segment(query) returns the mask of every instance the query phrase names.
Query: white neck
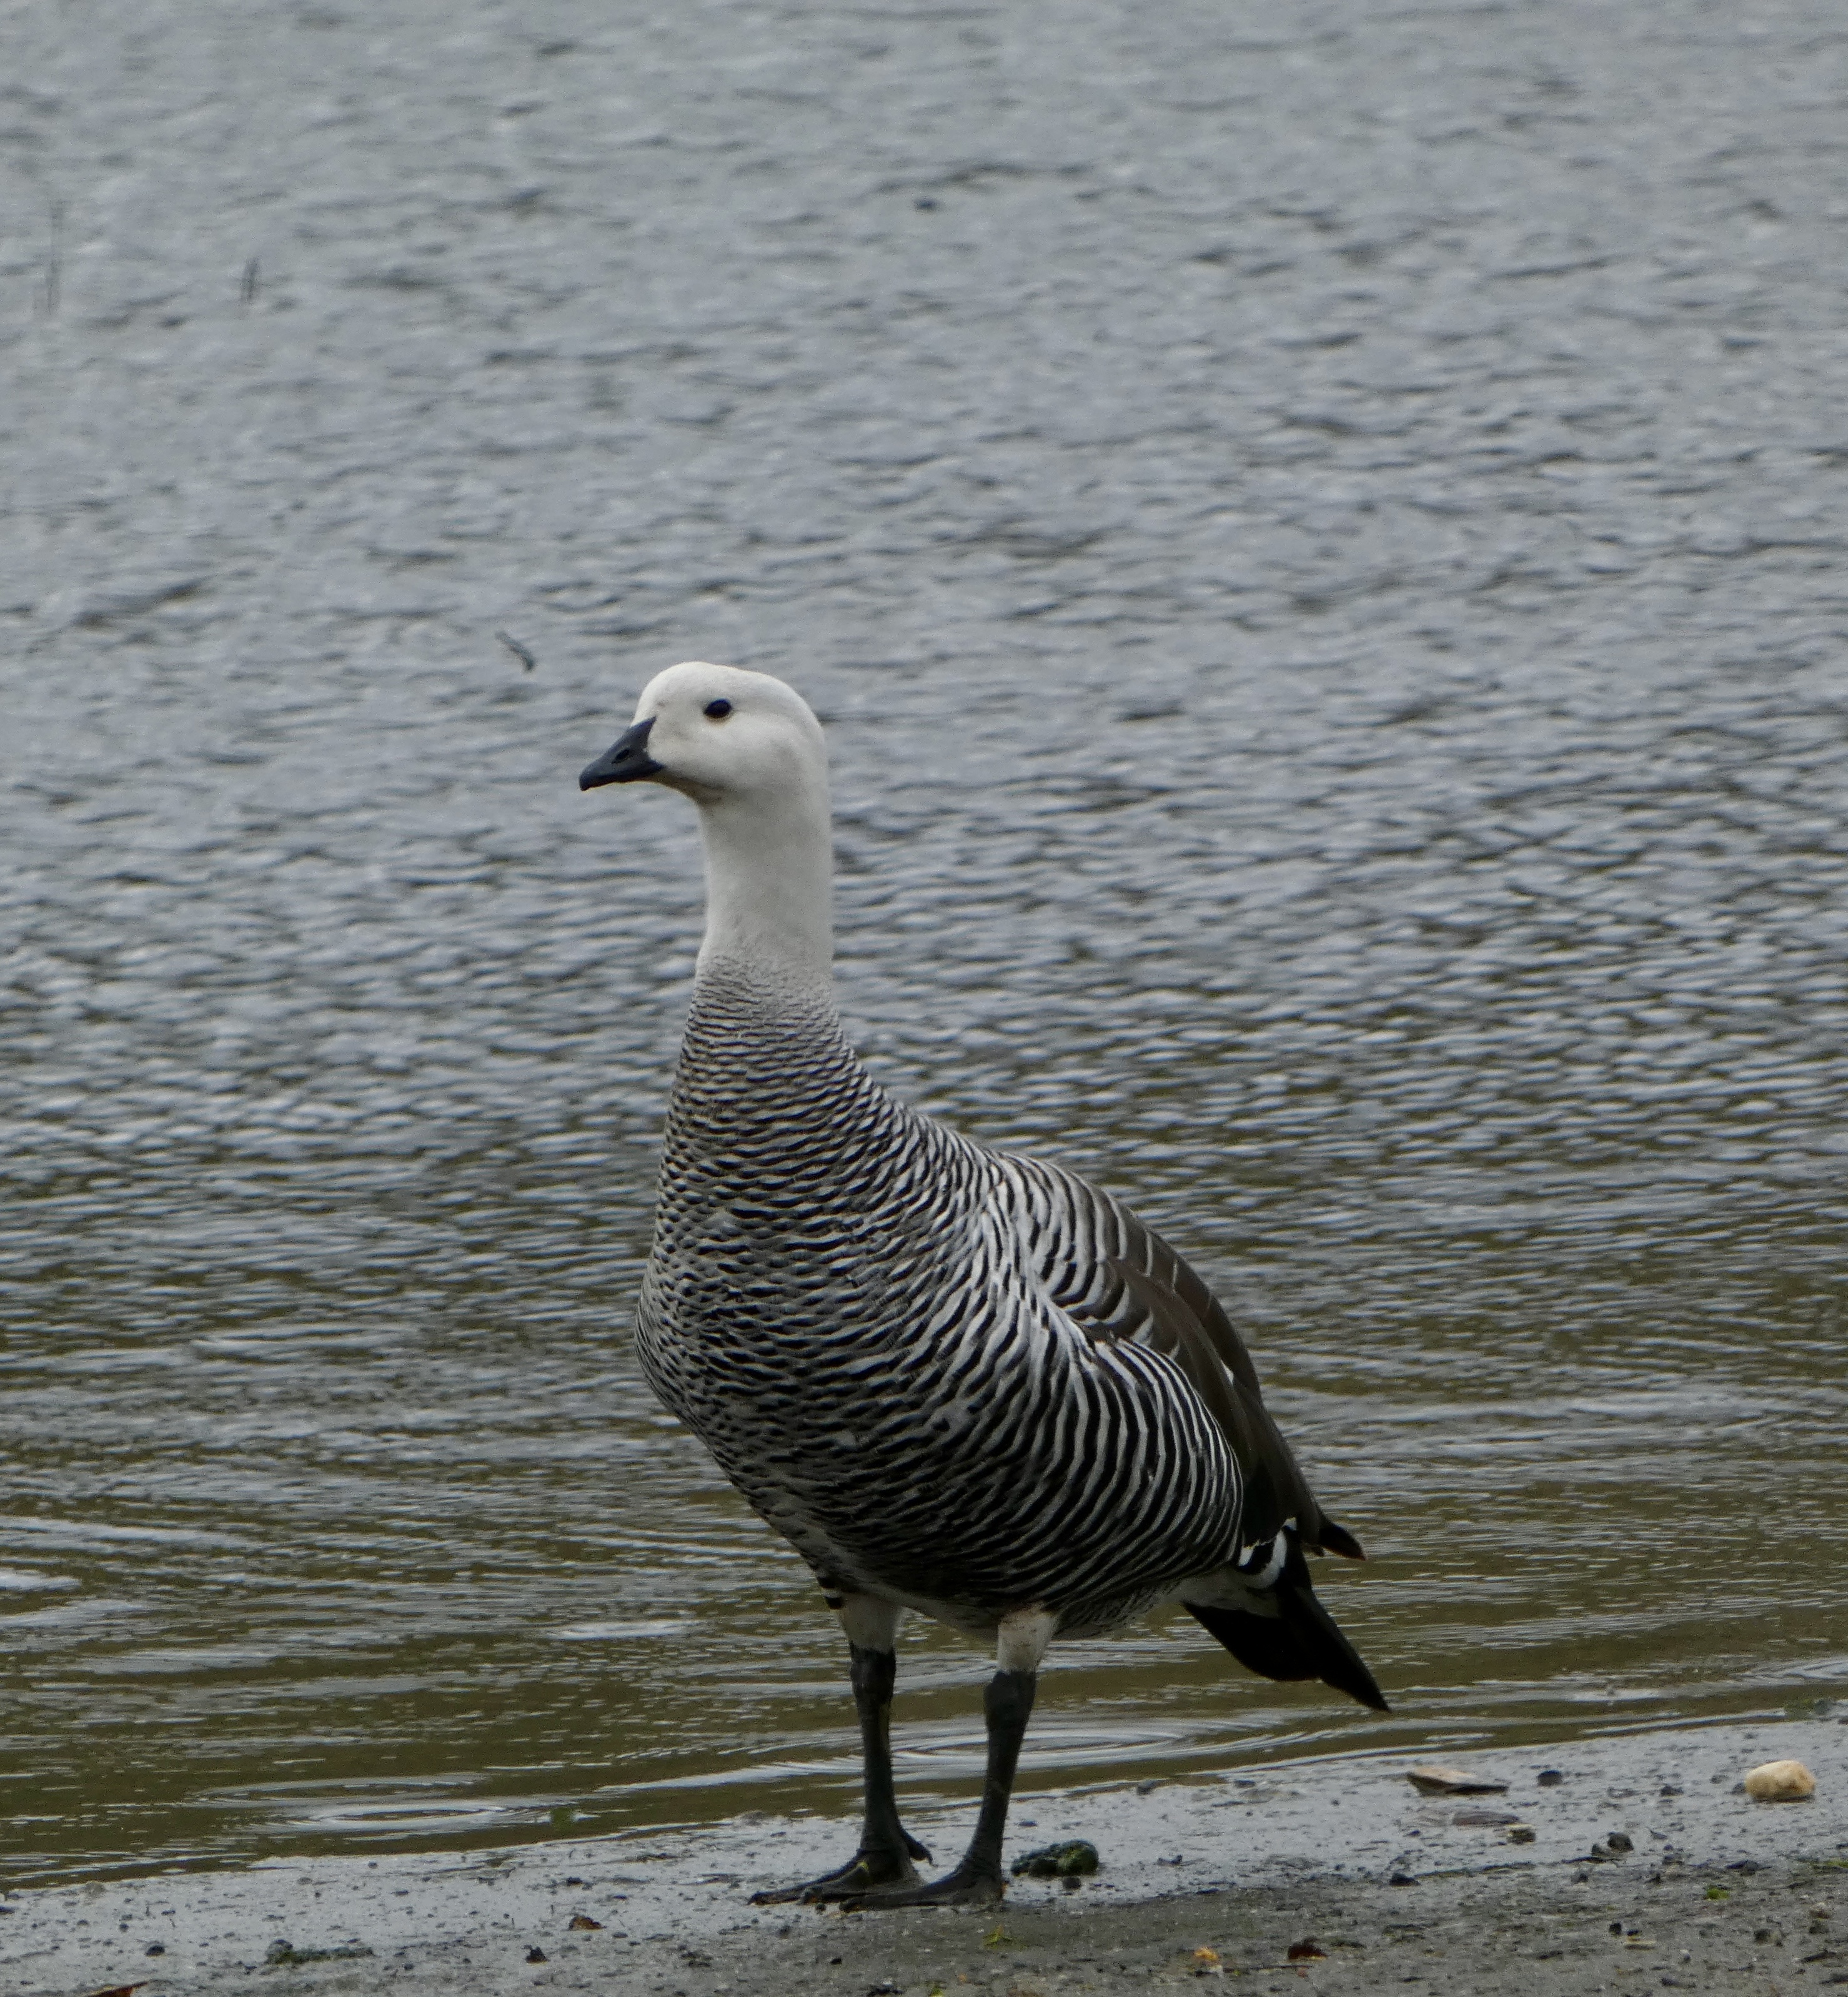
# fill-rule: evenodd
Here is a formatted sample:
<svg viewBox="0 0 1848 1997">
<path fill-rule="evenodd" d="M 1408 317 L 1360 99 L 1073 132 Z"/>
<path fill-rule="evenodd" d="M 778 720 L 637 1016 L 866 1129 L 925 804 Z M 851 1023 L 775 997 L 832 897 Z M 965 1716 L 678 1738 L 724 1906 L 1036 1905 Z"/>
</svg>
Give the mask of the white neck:
<svg viewBox="0 0 1848 1997">
<path fill-rule="evenodd" d="M 697 967 L 700 976 L 729 964 L 767 981 L 826 994 L 831 985 L 831 830 L 826 779 L 817 778 L 772 797 L 727 798 L 700 802 L 699 821 L 706 858 L 708 916 Z"/>
</svg>

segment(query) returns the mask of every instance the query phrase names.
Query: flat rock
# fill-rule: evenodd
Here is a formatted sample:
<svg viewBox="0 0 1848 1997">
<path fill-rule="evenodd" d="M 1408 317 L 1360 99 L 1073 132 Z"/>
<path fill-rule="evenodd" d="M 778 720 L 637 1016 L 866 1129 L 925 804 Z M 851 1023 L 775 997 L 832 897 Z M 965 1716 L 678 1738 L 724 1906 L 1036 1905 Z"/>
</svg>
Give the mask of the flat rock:
<svg viewBox="0 0 1848 1997">
<path fill-rule="evenodd" d="M 1505 1780 L 1429 1764 L 1407 1771 L 1407 1778 L 1423 1793 L 1455 1795 L 1500 1794 L 1506 1792 L 1509 1785 Z"/>
</svg>

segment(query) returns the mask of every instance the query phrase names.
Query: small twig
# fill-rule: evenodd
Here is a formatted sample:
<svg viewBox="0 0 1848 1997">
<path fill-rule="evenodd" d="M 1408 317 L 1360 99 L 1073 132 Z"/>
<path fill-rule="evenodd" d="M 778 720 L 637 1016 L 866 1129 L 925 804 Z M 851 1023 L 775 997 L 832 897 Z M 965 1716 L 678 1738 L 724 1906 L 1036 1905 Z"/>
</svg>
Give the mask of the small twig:
<svg viewBox="0 0 1848 1997">
<path fill-rule="evenodd" d="M 535 669 L 537 661 L 532 652 L 504 630 L 497 630 L 494 635 L 513 654 L 520 660 L 525 669 L 530 672 Z"/>
<path fill-rule="evenodd" d="M 43 291 L 45 313 L 48 316 L 55 316 L 58 309 L 61 292 L 62 237 L 65 209 L 62 200 L 54 200 L 50 205 L 51 241 L 46 261 Z"/>
</svg>

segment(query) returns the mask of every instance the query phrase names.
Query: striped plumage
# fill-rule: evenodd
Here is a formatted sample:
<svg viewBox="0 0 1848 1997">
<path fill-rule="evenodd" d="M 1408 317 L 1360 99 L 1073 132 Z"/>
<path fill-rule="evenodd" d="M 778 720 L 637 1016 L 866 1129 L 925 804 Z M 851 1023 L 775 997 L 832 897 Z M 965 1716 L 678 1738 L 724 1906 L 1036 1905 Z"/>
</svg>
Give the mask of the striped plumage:
<svg viewBox="0 0 1848 1997">
<path fill-rule="evenodd" d="M 750 1503 L 803 1554 L 847 1625 L 868 1761 L 867 1827 L 855 1861 L 799 1892 L 893 1902 L 991 1897 L 999 1892 L 1000 1826 L 1040 1654 L 1052 1637 L 1093 1633 L 1177 1598 L 1250 1667 L 1275 1678 L 1320 1677 L 1371 1704 L 1383 1705 L 1369 1673 L 1312 1595 L 1303 1551 L 1359 1548 L 1322 1514 L 1263 1404 L 1249 1357 L 1207 1288 L 1171 1248 L 1114 1199 L 1055 1166 L 990 1150 L 909 1109 L 872 1079 L 842 1036 L 830 992 L 825 762 L 813 717 L 781 682 L 725 667 L 677 666 L 644 692 L 634 724 L 583 784 L 651 779 L 686 791 L 699 804 L 708 857 L 709 925 L 669 1111 L 655 1232 L 637 1321 L 637 1349 L 650 1385 L 701 1439 Z M 990 1691 L 990 1778 L 975 1844 L 948 1880 L 920 1888 L 892 1799 L 886 1739 L 893 1630 L 906 1609 L 999 1640 L 1001 1667 Z"/>
<path fill-rule="evenodd" d="M 1004 1609 L 1028 1600 L 1057 1609 L 1066 1633 L 1108 1629 L 1231 1556 L 1239 1509 L 1237 1465 L 1210 1415 L 1172 1364 L 1133 1343 L 1097 1343 L 1054 1299 L 1105 1303 L 1111 1288 L 1099 1257 L 1130 1245 L 1114 1212 L 1069 1175 L 989 1151 L 907 1109 L 870 1079 L 826 1013 L 779 1012 L 772 995 L 736 974 L 720 974 L 697 988 L 670 1107 L 655 1236 L 639 1315 L 637 1348 L 651 1385 L 707 1444 L 728 1476 L 837 1592 L 879 1592 L 972 1631 L 990 1632 Z"/>
</svg>

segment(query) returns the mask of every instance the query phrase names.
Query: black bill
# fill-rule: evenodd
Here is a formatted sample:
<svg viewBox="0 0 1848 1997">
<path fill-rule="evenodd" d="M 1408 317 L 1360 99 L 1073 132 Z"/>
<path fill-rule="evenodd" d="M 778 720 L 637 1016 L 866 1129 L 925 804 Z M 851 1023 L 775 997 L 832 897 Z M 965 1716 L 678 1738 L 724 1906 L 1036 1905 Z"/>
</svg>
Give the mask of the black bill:
<svg viewBox="0 0 1848 1997">
<path fill-rule="evenodd" d="M 653 717 L 638 722 L 625 731 L 607 751 L 584 769 L 579 778 L 581 791 L 601 785 L 642 780 L 658 774 L 663 767 L 647 753 L 646 743 L 655 721 Z"/>
</svg>

